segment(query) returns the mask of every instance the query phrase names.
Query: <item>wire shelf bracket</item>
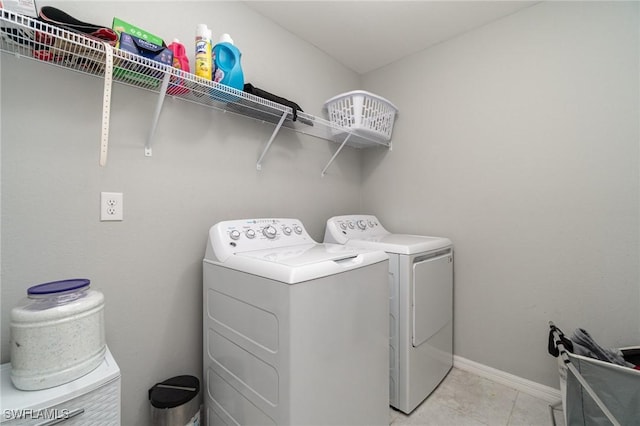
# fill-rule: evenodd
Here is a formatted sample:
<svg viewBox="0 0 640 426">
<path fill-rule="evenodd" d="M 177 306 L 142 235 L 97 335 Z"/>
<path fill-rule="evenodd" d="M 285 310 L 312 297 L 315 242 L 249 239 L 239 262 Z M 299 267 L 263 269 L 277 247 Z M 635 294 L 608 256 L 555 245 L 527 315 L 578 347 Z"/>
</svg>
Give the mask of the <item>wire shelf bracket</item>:
<svg viewBox="0 0 640 426">
<path fill-rule="evenodd" d="M 158 124 L 160 115 L 164 102 L 171 75 L 169 72 L 165 73 L 162 81 L 160 90 L 149 133 L 145 146 L 145 150 L 144 152 L 145 156 L 150 157 L 152 156 L 152 144 L 155 134 L 156 129 Z"/>
<path fill-rule="evenodd" d="M 325 176 L 327 170 L 334 161 L 343 148 L 350 138 L 352 134 L 350 133 L 349 132 L 339 147 L 329 161 L 322 171 L 321 173 L 321 177 Z"/>
<path fill-rule="evenodd" d="M 267 152 L 271 146 L 283 123 L 288 115 L 288 111 L 284 111 L 270 138 L 257 162 L 256 167 L 258 171 L 262 170 L 262 162 Z"/>
</svg>

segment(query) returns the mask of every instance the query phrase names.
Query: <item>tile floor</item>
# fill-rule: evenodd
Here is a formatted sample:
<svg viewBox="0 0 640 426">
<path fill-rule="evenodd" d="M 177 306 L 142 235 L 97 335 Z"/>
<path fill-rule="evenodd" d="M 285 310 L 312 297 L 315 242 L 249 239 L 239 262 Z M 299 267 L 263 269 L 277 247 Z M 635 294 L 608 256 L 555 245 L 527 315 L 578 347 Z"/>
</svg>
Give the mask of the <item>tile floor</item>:
<svg viewBox="0 0 640 426">
<path fill-rule="evenodd" d="M 391 409 L 391 426 L 410 425 L 457 426 L 480 426 L 484 425 L 497 426 L 545 426 L 552 425 L 549 403 L 509 387 L 461 370 L 454 368 L 429 398 L 408 416 L 399 411 Z M 564 426 L 562 411 L 554 411 L 557 426 Z"/>
</svg>

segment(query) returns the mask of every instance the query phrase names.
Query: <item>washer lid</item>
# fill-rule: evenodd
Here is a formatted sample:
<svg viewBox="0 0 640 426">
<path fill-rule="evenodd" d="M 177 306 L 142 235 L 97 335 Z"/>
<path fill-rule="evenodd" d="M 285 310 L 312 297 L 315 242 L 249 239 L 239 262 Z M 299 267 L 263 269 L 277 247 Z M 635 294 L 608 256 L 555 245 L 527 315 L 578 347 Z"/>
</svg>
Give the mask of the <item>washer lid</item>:
<svg viewBox="0 0 640 426">
<path fill-rule="evenodd" d="M 290 284 L 294 284 L 324 277 L 371 265 L 388 259 L 388 255 L 379 249 L 373 250 L 363 249 L 335 244 L 322 244 L 314 243 L 237 253 L 231 256 L 223 262 L 212 261 L 205 259 L 205 263 L 211 263 L 259 276 Z"/>
<path fill-rule="evenodd" d="M 402 234 L 386 234 L 384 235 L 372 236 L 362 239 L 350 239 L 347 243 L 348 246 L 375 250 L 382 250 L 389 253 L 406 254 L 413 254 L 433 251 L 451 246 L 451 242 L 448 238 Z"/>
<path fill-rule="evenodd" d="M 321 262 L 341 260 L 347 258 L 354 257 L 364 251 L 342 245 L 332 244 L 322 244 L 314 243 L 295 246 L 284 247 L 273 249 L 258 250 L 250 252 L 238 253 L 237 256 L 250 258 L 261 261 L 277 263 L 291 267 L 298 267 Z"/>
</svg>

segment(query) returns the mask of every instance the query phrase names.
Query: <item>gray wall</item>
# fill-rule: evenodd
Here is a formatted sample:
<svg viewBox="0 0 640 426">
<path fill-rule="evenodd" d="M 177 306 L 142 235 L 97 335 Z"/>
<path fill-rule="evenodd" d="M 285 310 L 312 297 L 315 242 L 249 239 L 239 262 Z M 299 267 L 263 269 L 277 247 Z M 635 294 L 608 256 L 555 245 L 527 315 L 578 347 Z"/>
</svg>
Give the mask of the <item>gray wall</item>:
<svg viewBox="0 0 640 426">
<path fill-rule="evenodd" d="M 391 231 L 449 236 L 455 244 L 455 353 L 460 356 L 550 386 L 559 387 L 555 362 L 546 352 L 547 321 L 552 320 L 568 332 L 581 326 L 605 346 L 640 344 L 639 116 L 639 12 L 638 2 L 545 2 L 368 74 L 363 79 L 364 88 L 392 100 L 401 110 L 393 136 L 393 152 L 366 152 L 364 159 L 363 211 L 375 213 Z"/>
<path fill-rule="evenodd" d="M 255 163 L 274 126 L 167 98 L 150 158 L 144 157 L 144 144 L 156 98 L 151 92 L 115 85 L 112 99 L 109 160 L 103 169 L 98 164 L 102 88 L 102 80 L 3 54 L 1 58 L 2 110 L 2 362 L 9 362 L 9 311 L 33 284 L 74 277 L 87 277 L 106 297 L 106 339 L 122 371 L 123 425 L 138 425 L 148 423 L 147 389 L 156 382 L 182 373 L 201 376 L 202 278 L 201 265 L 209 227 L 220 220 L 248 217 L 300 217 L 313 237 L 321 241 L 328 216 L 360 210 L 361 154 L 350 148 L 344 150 L 323 179 L 319 173 L 339 145 L 283 130 L 265 159 L 262 171 L 256 171 Z M 178 14 L 174 3 L 125 2 L 57 3 L 39 1 L 38 5 L 52 4 L 83 20 L 108 25 L 114 15 L 169 39 L 176 37 L 184 41 L 191 55 L 196 25 L 204 21 L 217 35 L 228 31 L 242 51 L 246 80 L 260 87 L 296 101 L 309 113 L 319 115 L 324 100 L 358 86 L 360 78 L 316 49 L 253 13 L 240 3 L 180 3 Z M 100 191 L 124 192 L 124 222 L 99 222 Z"/>
</svg>

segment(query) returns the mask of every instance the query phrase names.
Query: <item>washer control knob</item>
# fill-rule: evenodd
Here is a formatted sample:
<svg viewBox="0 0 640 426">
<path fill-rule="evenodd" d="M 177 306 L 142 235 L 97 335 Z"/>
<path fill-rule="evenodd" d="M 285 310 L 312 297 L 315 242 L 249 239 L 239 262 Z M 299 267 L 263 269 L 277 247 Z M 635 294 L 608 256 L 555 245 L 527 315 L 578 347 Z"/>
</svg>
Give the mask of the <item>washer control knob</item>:
<svg viewBox="0 0 640 426">
<path fill-rule="evenodd" d="M 368 221 L 369 228 L 370 227 L 374 227 L 374 223 L 372 221 Z"/>
<path fill-rule="evenodd" d="M 299 235 L 302 233 L 302 229 L 299 225 L 295 225 L 294 228 L 294 232 Z"/>
<path fill-rule="evenodd" d="M 291 235 L 292 231 L 292 229 L 290 227 L 286 226 L 284 227 L 283 228 L 283 233 L 288 236 Z"/>
<path fill-rule="evenodd" d="M 355 227 L 353 222 L 351 221 L 348 222 L 348 226 L 350 229 L 354 229 Z"/>
<path fill-rule="evenodd" d="M 232 240 L 237 240 L 239 239 L 241 234 L 240 233 L 238 230 L 233 230 L 231 231 L 230 231 L 229 235 Z"/>
<path fill-rule="evenodd" d="M 269 225 L 264 228 L 263 229 L 263 235 L 269 239 L 273 239 L 276 237 L 277 233 L 276 229 L 273 226 Z"/>
<path fill-rule="evenodd" d="M 357 223 L 358 228 L 362 230 L 365 230 L 367 226 L 365 221 L 363 220 L 358 220 Z"/>
<path fill-rule="evenodd" d="M 348 229 L 347 228 L 347 224 L 345 222 L 341 222 L 340 224 L 340 228 L 344 230 Z"/>
<path fill-rule="evenodd" d="M 251 239 L 255 238 L 256 234 L 254 230 L 252 229 L 248 229 L 245 233 L 246 237 L 250 239 Z"/>
</svg>

